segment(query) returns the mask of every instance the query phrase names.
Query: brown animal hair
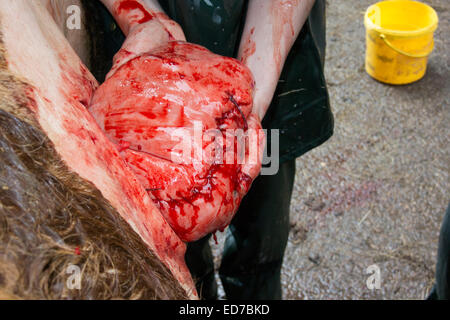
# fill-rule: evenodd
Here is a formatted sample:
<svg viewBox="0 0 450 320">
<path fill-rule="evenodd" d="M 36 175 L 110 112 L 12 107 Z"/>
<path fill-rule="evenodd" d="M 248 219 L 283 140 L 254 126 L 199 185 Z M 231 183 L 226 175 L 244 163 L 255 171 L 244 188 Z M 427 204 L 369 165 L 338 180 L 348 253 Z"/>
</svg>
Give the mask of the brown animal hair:
<svg viewBox="0 0 450 320">
<path fill-rule="evenodd" d="M 60 158 L 49 140 L 26 107 L 28 101 L 25 93 L 29 86 L 11 74 L 7 69 L 4 50 L 0 39 L 0 299 L 187 299 L 187 295 L 170 272 L 92 184 L 70 171 Z M 67 284 L 71 264 L 81 269 L 81 289 L 70 289 Z"/>
</svg>

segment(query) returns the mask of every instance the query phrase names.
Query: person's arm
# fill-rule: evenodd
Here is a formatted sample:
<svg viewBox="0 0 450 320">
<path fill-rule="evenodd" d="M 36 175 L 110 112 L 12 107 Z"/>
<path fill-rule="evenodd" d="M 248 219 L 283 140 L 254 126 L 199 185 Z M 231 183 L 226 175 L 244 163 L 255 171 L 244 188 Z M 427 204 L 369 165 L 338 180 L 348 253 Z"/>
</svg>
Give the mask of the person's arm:
<svg viewBox="0 0 450 320">
<path fill-rule="evenodd" d="M 253 73 L 255 80 L 254 112 L 262 119 L 267 111 L 272 99 L 285 61 L 289 52 L 304 24 L 310 12 L 315 0 L 269 0 L 265 1 L 255 0 L 250 0 L 246 21 L 239 52 L 239 58 Z"/>
<path fill-rule="evenodd" d="M 174 21 L 167 17 L 159 5 L 158 0 L 101 0 L 113 16 L 126 36 L 126 39 L 121 49 L 114 58 L 113 66 L 107 78 L 129 60 L 143 53 L 148 52 L 173 40 L 186 41 L 184 34 L 180 26 Z"/>
<path fill-rule="evenodd" d="M 100 0 L 107 8 L 114 17 L 125 35 L 127 36 L 132 29 L 137 26 L 151 21 L 158 22 L 161 26 L 169 35 L 171 39 L 176 40 L 185 41 L 185 36 L 180 26 L 166 15 L 160 6 L 157 0 Z"/>
</svg>

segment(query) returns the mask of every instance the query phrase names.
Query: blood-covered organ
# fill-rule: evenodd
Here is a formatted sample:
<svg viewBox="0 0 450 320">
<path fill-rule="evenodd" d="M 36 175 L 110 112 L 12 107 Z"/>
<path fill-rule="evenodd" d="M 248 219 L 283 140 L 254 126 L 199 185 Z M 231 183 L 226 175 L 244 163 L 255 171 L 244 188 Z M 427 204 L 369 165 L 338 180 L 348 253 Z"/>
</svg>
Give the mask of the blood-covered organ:
<svg viewBox="0 0 450 320">
<path fill-rule="evenodd" d="M 116 144 L 122 157 L 134 172 L 170 225 L 180 238 L 185 241 L 196 240 L 207 234 L 224 228 L 229 224 L 243 197 L 248 191 L 253 180 L 259 174 L 264 139 L 259 120 L 251 111 L 254 83 L 250 71 L 237 60 L 217 55 L 200 46 L 178 41 L 172 41 L 147 53 L 123 59 L 115 70 L 95 93 L 89 110 L 111 141 Z M 125 56 L 123 51 L 118 56 Z"/>
</svg>

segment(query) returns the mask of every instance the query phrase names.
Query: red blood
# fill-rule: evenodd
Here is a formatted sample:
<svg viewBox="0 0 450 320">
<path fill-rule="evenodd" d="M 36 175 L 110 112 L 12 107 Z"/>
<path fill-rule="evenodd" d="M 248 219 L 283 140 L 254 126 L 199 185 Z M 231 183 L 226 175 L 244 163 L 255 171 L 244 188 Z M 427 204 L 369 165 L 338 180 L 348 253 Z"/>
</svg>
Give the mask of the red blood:
<svg viewBox="0 0 450 320">
<path fill-rule="evenodd" d="M 28 100 L 28 107 L 34 112 L 38 111 L 37 102 L 36 103 L 34 88 L 30 86 L 31 87 L 27 87 L 25 91 L 25 94 Z"/>
<path fill-rule="evenodd" d="M 250 35 L 248 35 L 246 40 L 244 44 L 241 59 L 242 63 L 246 63 L 249 57 L 251 57 L 256 51 L 256 45 L 254 41 L 252 40 L 252 36 L 254 32 L 254 28 L 252 28 L 250 32 Z"/>
<path fill-rule="evenodd" d="M 272 6 L 271 11 L 274 21 L 272 25 L 272 36 L 274 40 L 274 50 L 273 54 L 277 66 L 278 72 L 280 72 L 282 65 L 281 39 L 283 34 L 286 35 L 290 34 L 291 36 L 295 35 L 293 20 L 293 15 L 294 11 L 293 9 L 299 5 L 299 0 L 286 0 L 282 1 L 272 1 L 271 6 Z"/>
<path fill-rule="evenodd" d="M 243 141 L 239 141 L 226 130 L 239 129 L 244 135 L 250 129 L 260 129 L 260 125 L 251 111 L 254 82 L 250 71 L 237 60 L 216 55 L 197 45 L 173 41 L 148 53 L 137 56 L 118 68 L 96 92 L 92 100 L 90 111 L 108 137 L 117 144 L 122 156 L 135 173 L 177 235 L 184 241 L 194 241 L 213 231 L 224 228 L 228 225 L 261 166 L 260 161 L 253 164 L 238 162 L 237 150 L 244 148 L 247 155 L 249 146 Z M 194 151 L 187 155 L 187 162 L 173 156 L 180 150 L 180 141 L 184 136 L 193 147 Z M 225 157 L 231 153 L 227 148 L 235 149 L 228 162 L 219 161 L 216 157 L 216 152 L 221 150 Z M 207 139 L 196 139 L 194 129 L 198 123 L 201 136 L 213 132 L 217 134 Z M 216 148 L 215 140 L 226 142 L 229 137 L 229 143 Z M 202 153 L 201 161 L 195 155 L 195 149 Z"/>
<path fill-rule="evenodd" d="M 153 19 L 154 16 L 150 13 L 138 2 L 134 0 L 125 0 L 120 3 L 117 9 L 117 14 L 121 15 L 120 14 L 124 11 L 127 13 L 133 10 L 138 10 L 142 13 L 143 17 L 140 20 L 136 21 L 139 24 L 147 22 Z"/>
<path fill-rule="evenodd" d="M 63 93 L 69 101 L 77 102 L 81 104 L 85 107 L 88 107 L 91 98 L 94 92 L 98 85 L 94 78 L 90 74 L 84 65 L 80 62 L 78 66 L 79 73 L 75 71 L 73 67 L 66 65 L 68 64 L 66 60 L 64 55 L 60 55 L 60 67 L 63 71 L 61 75 L 64 85 Z"/>
</svg>

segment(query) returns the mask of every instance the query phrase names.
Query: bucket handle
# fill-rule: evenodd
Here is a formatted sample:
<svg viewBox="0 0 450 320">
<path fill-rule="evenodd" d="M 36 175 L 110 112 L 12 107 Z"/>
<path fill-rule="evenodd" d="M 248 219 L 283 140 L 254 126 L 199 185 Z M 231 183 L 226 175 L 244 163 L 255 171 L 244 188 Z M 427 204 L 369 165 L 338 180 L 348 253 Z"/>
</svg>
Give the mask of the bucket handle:
<svg viewBox="0 0 450 320">
<path fill-rule="evenodd" d="M 414 54 L 408 53 L 393 46 L 392 43 L 389 42 L 384 34 L 380 34 L 380 38 L 385 42 L 385 44 L 393 50 L 399 53 L 408 57 L 415 58 L 424 58 L 428 56 L 431 52 L 431 51 L 424 54 Z M 433 48 L 434 41 L 433 39 L 431 47 Z"/>
</svg>

